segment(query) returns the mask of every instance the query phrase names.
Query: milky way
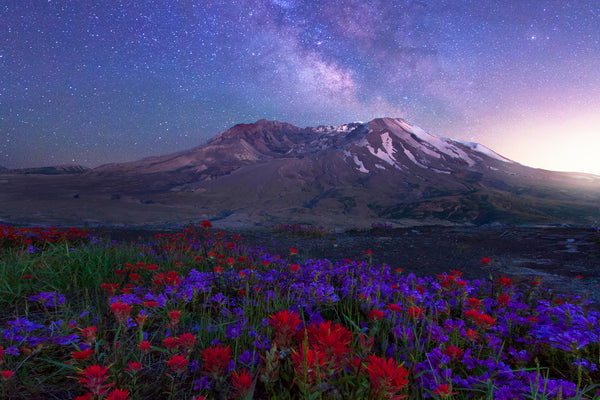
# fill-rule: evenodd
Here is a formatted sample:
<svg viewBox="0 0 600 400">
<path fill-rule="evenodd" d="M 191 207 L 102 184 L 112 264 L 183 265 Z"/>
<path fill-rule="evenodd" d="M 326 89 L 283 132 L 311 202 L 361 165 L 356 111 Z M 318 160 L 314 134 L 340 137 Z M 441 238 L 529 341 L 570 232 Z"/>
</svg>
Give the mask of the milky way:
<svg viewBox="0 0 600 400">
<path fill-rule="evenodd" d="M 392 1 L 324 1 L 275 0 L 269 1 L 34 1 L 10 0 L 0 4 L 0 165 L 10 168 L 74 163 L 92 167 L 103 163 L 127 161 L 195 147 L 231 125 L 263 118 L 288 122 L 298 126 L 335 125 L 384 116 L 402 117 L 433 133 L 459 139 L 480 142 L 524 164 L 536 166 L 535 154 L 544 152 L 543 143 L 551 143 L 566 135 L 580 144 L 572 150 L 562 145 L 562 158 L 581 159 L 600 151 L 600 44 L 600 4 L 597 0 L 564 2 L 546 0 L 490 1 Z M 566 153 L 582 149 L 577 158 Z M 564 169 L 586 169 L 573 164 Z"/>
</svg>

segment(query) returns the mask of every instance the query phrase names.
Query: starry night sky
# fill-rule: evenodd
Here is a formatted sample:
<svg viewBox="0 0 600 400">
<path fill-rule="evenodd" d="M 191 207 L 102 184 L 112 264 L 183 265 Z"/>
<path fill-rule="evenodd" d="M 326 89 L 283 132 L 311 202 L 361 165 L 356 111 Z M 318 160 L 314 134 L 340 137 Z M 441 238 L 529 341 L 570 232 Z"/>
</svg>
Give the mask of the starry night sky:
<svg viewBox="0 0 600 400">
<path fill-rule="evenodd" d="M 0 166 L 12 168 L 76 163 L 90 167 L 105 163 L 127 161 L 193 148 L 232 125 L 266 119 L 288 122 L 298 126 L 336 125 L 386 116 L 401 117 L 430 132 L 447 137 L 483 143 L 503 155 L 529 166 L 600 173 L 600 2 L 596 0 L 559 1 L 555 0 L 403 0 L 359 0 L 115 1 L 4 0 L 0 2 Z"/>
</svg>

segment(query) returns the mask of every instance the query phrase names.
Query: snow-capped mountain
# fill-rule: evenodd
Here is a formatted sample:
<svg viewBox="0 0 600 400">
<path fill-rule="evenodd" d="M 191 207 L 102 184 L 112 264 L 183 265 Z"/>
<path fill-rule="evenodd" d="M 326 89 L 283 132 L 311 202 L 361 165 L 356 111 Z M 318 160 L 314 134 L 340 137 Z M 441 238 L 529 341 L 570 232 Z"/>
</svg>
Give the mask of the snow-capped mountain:
<svg viewBox="0 0 600 400">
<path fill-rule="evenodd" d="M 139 208 L 153 209 L 177 219 L 221 218 L 242 223 L 294 222 L 330 223 L 348 225 L 384 221 L 426 220 L 431 222 L 448 221 L 464 223 L 519 222 L 586 222 L 600 219 L 600 176 L 554 172 L 530 168 L 508 159 L 481 144 L 459 141 L 431 134 L 402 119 L 380 118 L 367 123 L 357 122 L 335 127 L 300 128 L 286 123 L 262 120 L 252 124 L 240 124 L 220 133 L 203 145 L 190 150 L 128 163 L 105 165 L 82 174 L 78 182 L 75 177 L 65 184 L 78 194 L 77 198 L 110 199 L 107 214 L 120 207 L 138 205 L 133 213 L 141 212 Z"/>
</svg>

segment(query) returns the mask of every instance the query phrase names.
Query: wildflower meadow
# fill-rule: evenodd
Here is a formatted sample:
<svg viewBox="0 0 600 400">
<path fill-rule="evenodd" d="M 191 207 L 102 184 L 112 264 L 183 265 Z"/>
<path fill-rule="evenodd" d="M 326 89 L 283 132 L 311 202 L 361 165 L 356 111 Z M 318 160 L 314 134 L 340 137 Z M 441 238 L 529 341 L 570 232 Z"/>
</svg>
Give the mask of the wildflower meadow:
<svg viewBox="0 0 600 400">
<path fill-rule="evenodd" d="M 459 270 L 436 276 L 420 276 L 402 271 L 401 266 L 374 265 L 367 249 L 363 260 L 301 260 L 302 249 L 290 249 L 288 254 L 272 255 L 263 248 L 246 246 L 242 237 L 216 232 L 208 221 L 175 234 L 161 234 L 134 242 L 118 242 L 97 238 L 79 229 L 21 228 L 0 224 L 0 399 L 134 400 L 139 399 L 444 399 L 600 399 L 600 322 L 596 306 L 580 297 L 554 293 L 538 279 L 516 283 L 508 276 L 493 276 L 485 280 L 465 280 Z M 299 227 L 282 226 L 276 229 L 294 235 Z M 481 265 L 491 262 L 489 255 L 481 254 Z M 322 228 L 307 233 L 318 238 Z"/>
</svg>

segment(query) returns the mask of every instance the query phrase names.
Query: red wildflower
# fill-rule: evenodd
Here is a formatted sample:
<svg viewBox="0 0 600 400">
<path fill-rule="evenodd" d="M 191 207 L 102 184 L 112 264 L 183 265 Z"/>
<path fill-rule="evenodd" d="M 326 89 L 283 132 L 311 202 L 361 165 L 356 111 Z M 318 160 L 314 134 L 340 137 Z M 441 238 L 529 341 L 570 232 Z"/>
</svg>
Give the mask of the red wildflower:
<svg viewBox="0 0 600 400">
<path fill-rule="evenodd" d="M 402 309 L 402 307 L 397 304 L 393 303 L 392 303 L 387 306 L 388 311 L 389 310 L 395 312 L 400 312 Z"/>
<path fill-rule="evenodd" d="M 167 273 L 166 280 L 166 281 L 169 285 L 174 286 L 178 285 L 179 284 L 181 280 L 179 276 L 178 275 L 177 271 L 170 271 Z"/>
<path fill-rule="evenodd" d="M 223 272 L 223 267 L 217 266 L 213 268 L 213 272 L 217 274 L 222 274 Z"/>
<path fill-rule="evenodd" d="M 510 300 L 510 296 L 503 294 L 502 294 L 498 296 L 498 305 L 504 307 L 506 307 L 508 304 Z"/>
<path fill-rule="evenodd" d="M 291 272 L 296 273 L 299 269 L 300 265 L 298 264 L 292 264 L 294 265 L 290 265 L 290 268 Z"/>
<path fill-rule="evenodd" d="M 465 316 L 473 321 L 477 326 L 486 328 L 492 325 L 496 324 L 496 320 L 488 314 L 481 313 L 475 310 L 470 309 L 464 312 Z"/>
<path fill-rule="evenodd" d="M 325 362 L 331 373 L 338 373 L 344 368 L 343 361 L 352 351 L 350 345 L 352 341 L 352 333 L 340 324 L 332 324 L 331 320 L 317 324 L 311 324 L 306 330 L 308 342 L 311 347 L 317 351 L 323 354 Z"/>
<path fill-rule="evenodd" d="M 171 369 L 177 373 L 183 373 L 186 368 L 188 363 L 188 359 L 185 356 L 181 355 L 173 355 L 167 362 L 167 363 Z"/>
<path fill-rule="evenodd" d="M 512 285 L 510 278 L 505 277 L 501 277 L 500 279 L 499 277 L 498 284 L 500 285 L 508 288 L 509 287 Z"/>
<path fill-rule="evenodd" d="M 294 248 L 291 248 L 289 249 L 290 255 L 296 255 L 298 254 L 298 250 Z"/>
<path fill-rule="evenodd" d="M 106 400 L 127 400 L 129 395 L 129 391 L 127 390 L 114 389 L 107 395 Z"/>
<path fill-rule="evenodd" d="M 3 359 L 3 355 L 4 351 L 3 346 L 0 346 L 0 363 L 2 363 Z"/>
<path fill-rule="evenodd" d="M 467 307 L 471 309 L 479 310 L 481 308 L 482 304 L 481 300 L 476 298 L 470 298 L 468 299 L 467 300 Z"/>
<path fill-rule="evenodd" d="M 472 329 L 468 329 L 466 333 L 467 338 L 471 339 L 469 340 L 474 340 L 474 341 L 479 339 L 479 335 L 476 331 Z"/>
<path fill-rule="evenodd" d="M 275 313 L 269 316 L 269 324 L 275 328 L 275 338 L 272 342 L 280 347 L 289 347 L 289 343 L 296 332 L 295 331 L 302 322 L 298 314 L 292 311 L 284 310 Z"/>
<path fill-rule="evenodd" d="M 373 320 L 378 320 L 382 319 L 385 315 L 385 312 L 382 311 L 378 309 L 372 309 L 369 314 L 369 318 Z"/>
<path fill-rule="evenodd" d="M 93 395 L 92 393 L 86 393 L 86 394 L 79 396 L 76 397 L 72 400 L 91 400 Z"/>
<path fill-rule="evenodd" d="M 172 327 L 176 326 L 180 321 L 180 317 L 181 315 L 180 311 L 176 310 L 172 310 L 168 315 L 170 319 L 170 321 L 169 326 Z"/>
<path fill-rule="evenodd" d="M 479 261 L 484 264 L 489 264 L 491 261 L 490 257 L 484 257 Z"/>
<path fill-rule="evenodd" d="M 416 319 L 422 317 L 423 313 L 423 308 L 414 306 L 408 308 L 408 316 L 411 318 Z"/>
<path fill-rule="evenodd" d="M 226 371 L 230 361 L 231 361 L 231 348 L 228 346 L 222 347 L 224 346 L 217 345 L 217 346 L 205 349 L 201 353 L 204 359 L 204 369 L 212 375 L 216 377 L 223 375 Z"/>
<path fill-rule="evenodd" d="M 540 319 L 536 317 L 528 317 L 528 321 L 532 323 L 535 323 L 540 321 Z"/>
<path fill-rule="evenodd" d="M 126 371 L 129 372 L 136 372 L 142 369 L 142 367 L 141 363 L 137 362 L 133 361 L 135 362 L 128 362 L 128 368 L 124 370 Z"/>
<path fill-rule="evenodd" d="M 88 359 L 92 357 L 95 351 L 91 348 L 85 350 L 73 352 L 71 355 L 74 360 L 79 361 L 83 361 Z"/>
<path fill-rule="evenodd" d="M 182 351 L 187 352 L 191 352 L 196 343 L 196 336 L 191 333 L 185 333 L 181 335 L 180 334 L 178 341 L 178 343 Z"/>
<path fill-rule="evenodd" d="M 576 275 L 575 278 L 578 279 L 583 279 L 583 276 L 581 275 Z"/>
<path fill-rule="evenodd" d="M 29 280 L 33 278 L 32 275 L 26 274 L 27 275 L 23 275 L 22 278 L 24 280 Z"/>
<path fill-rule="evenodd" d="M 111 305 L 111 310 L 114 314 L 116 318 L 119 323 L 125 323 L 129 317 L 130 315 L 131 310 L 131 306 L 127 304 L 119 302 L 116 302 Z"/>
<path fill-rule="evenodd" d="M 398 366 L 396 362 L 393 358 L 385 359 L 375 355 L 369 355 L 369 361 L 367 368 L 370 379 L 371 395 L 373 399 L 392 399 L 396 393 L 406 387 L 408 383 L 407 377 L 409 373 L 402 365 Z"/>
<path fill-rule="evenodd" d="M 452 392 L 450 387 L 449 384 L 439 384 L 436 389 L 433 393 L 438 395 L 439 396 L 443 399 L 444 399 L 450 396 L 457 394 L 457 392 Z"/>
<path fill-rule="evenodd" d="M 10 377 L 14 376 L 15 373 L 13 371 L 9 370 L 4 370 L 0 372 L 4 380 L 11 378 Z"/>
<path fill-rule="evenodd" d="M 207 229 L 212 227 L 212 225 L 210 221 L 202 221 L 201 225 L 203 229 Z"/>
<path fill-rule="evenodd" d="M 168 337 L 163 340 L 163 342 L 164 346 L 168 349 L 170 350 L 174 350 L 177 349 L 178 345 L 178 338 L 176 337 Z"/>
<path fill-rule="evenodd" d="M 150 264 L 145 267 L 145 269 L 150 271 L 154 271 L 158 269 L 158 266 L 155 264 Z"/>
<path fill-rule="evenodd" d="M 451 344 L 444 350 L 444 354 L 445 354 L 454 360 L 458 359 L 463 355 L 463 351 L 462 349 Z"/>
<path fill-rule="evenodd" d="M 226 260 L 226 264 L 229 264 L 227 265 L 233 266 L 235 263 L 235 259 L 232 257 L 228 257 Z"/>
<path fill-rule="evenodd" d="M 537 279 L 536 279 L 532 281 L 531 284 L 533 286 L 537 286 L 541 284 L 541 281 Z"/>
<path fill-rule="evenodd" d="M 105 375 L 109 369 L 106 367 L 102 367 L 96 364 L 86 368 L 84 371 L 80 371 L 79 374 L 84 375 L 78 381 L 83 384 L 95 395 L 99 395 L 103 393 L 111 384 L 103 384 L 107 378 Z"/>
<path fill-rule="evenodd" d="M 81 335 L 83 336 L 84 340 L 87 344 L 92 344 L 95 340 L 95 336 L 97 331 L 97 327 L 92 326 L 81 329 Z"/>
<path fill-rule="evenodd" d="M 315 382 L 317 379 L 319 372 L 325 364 L 325 354 L 317 350 L 310 349 L 305 343 L 299 351 L 292 350 L 292 363 L 295 374 L 296 380 L 300 385 L 309 385 Z"/>
<path fill-rule="evenodd" d="M 109 295 L 114 295 L 117 290 L 119 285 L 117 284 L 112 284 L 105 283 L 101 284 L 101 289 L 106 291 Z"/>
<path fill-rule="evenodd" d="M 134 282 L 137 282 L 141 280 L 141 276 L 137 273 L 131 273 L 129 276 L 130 280 Z"/>
<path fill-rule="evenodd" d="M 249 394 L 252 387 L 253 381 L 247 369 L 244 368 L 241 372 L 233 371 L 232 376 L 232 384 L 236 392 L 237 397 L 241 399 L 246 397 Z"/>
<path fill-rule="evenodd" d="M 135 318 L 136 324 L 140 327 L 142 327 L 146 321 L 148 317 L 148 315 L 142 315 L 141 313 Z"/>
<path fill-rule="evenodd" d="M 139 343 L 138 344 L 138 348 L 144 352 L 148 352 L 151 348 L 151 346 L 149 342 L 148 341 L 144 341 Z"/>
</svg>

